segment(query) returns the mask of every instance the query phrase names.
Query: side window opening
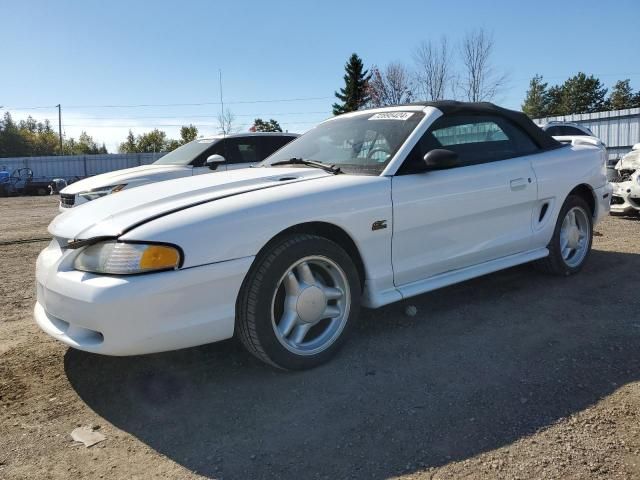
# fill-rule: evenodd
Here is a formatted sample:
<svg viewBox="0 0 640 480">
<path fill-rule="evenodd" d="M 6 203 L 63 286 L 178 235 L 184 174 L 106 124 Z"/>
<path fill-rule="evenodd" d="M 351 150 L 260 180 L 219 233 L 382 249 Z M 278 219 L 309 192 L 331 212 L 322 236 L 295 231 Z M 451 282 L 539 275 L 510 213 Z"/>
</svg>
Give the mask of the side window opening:
<svg viewBox="0 0 640 480">
<path fill-rule="evenodd" d="M 444 116 L 435 121 L 407 157 L 399 173 L 414 173 L 417 165 L 428 152 L 434 149 L 441 148 L 456 152 L 459 156 L 461 166 L 465 166 L 502 160 L 532 154 L 539 151 L 539 147 L 527 134 L 508 120 L 498 116 L 484 115 L 462 115 L 458 116 Z"/>
<path fill-rule="evenodd" d="M 260 160 L 258 149 L 257 137 L 249 137 L 245 138 L 228 138 L 220 142 L 219 151 L 214 152 L 225 157 L 227 163 L 232 164 L 256 162 Z"/>
</svg>

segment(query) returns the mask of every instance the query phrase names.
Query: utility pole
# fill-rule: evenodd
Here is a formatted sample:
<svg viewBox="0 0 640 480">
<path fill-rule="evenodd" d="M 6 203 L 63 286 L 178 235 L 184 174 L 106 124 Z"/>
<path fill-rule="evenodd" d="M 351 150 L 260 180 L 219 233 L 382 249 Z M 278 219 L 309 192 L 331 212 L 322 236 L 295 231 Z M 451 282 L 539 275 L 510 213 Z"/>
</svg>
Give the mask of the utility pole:
<svg viewBox="0 0 640 480">
<path fill-rule="evenodd" d="M 224 112 L 223 94 L 222 87 L 222 72 L 220 68 L 219 70 L 219 85 L 220 95 L 221 113 L 221 117 L 223 128 L 223 136 L 226 136 L 225 113 Z"/>
<path fill-rule="evenodd" d="M 60 151 L 60 155 L 63 155 L 63 139 L 62 135 L 61 118 L 61 106 L 59 103 L 57 106 L 58 110 L 59 124 L 59 135 Z"/>
</svg>

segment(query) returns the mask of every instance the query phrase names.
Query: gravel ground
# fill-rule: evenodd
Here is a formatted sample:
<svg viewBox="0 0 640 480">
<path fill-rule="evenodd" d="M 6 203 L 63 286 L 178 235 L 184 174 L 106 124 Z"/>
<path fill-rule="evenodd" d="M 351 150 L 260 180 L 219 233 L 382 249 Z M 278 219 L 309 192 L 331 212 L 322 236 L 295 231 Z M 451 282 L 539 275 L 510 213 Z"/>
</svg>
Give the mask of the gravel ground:
<svg viewBox="0 0 640 480">
<path fill-rule="evenodd" d="M 355 333 L 339 356 L 323 367 L 303 373 L 279 373 L 253 359 L 234 341 L 151 356 L 111 358 L 70 350 L 39 332 L 30 318 L 34 300 L 33 265 L 45 242 L 2 245 L 2 241 L 43 237 L 56 208 L 56 197 L 0 199 L 0 400 L 0 478 L 277 478 L 288 479 L 311 478 L 640 478 L 640 218 L 611 217 L 598 226 L 591 257 L 582 273 L 570 278 L 549 277 L 522 266 L 417 297 L 409 302 L 363 313 Z M 88 449 L 73 442 L 69 433 L 78 426 L 94 426 L 107 440 Z M 418 308 L 417 316 L 406 317 L 403 309 L 410 304 Z"/>
</svg>

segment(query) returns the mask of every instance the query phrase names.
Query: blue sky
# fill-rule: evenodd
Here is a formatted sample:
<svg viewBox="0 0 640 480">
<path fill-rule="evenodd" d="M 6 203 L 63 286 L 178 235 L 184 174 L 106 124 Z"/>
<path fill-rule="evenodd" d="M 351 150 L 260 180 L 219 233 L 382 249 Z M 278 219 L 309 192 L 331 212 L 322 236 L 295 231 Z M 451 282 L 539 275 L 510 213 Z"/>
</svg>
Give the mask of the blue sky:
<svg viewBox="0 0 640 480">
<path fill-rule="evenodd" d="M 113 151 L 131 128 L 136 134 L 158 126 L 176 137 L 179 123 L 195 123 L 203 134 L 214 133 L 219 104 L 109 108 L 102 105 L 178 104 L 219 102 L 218 69 L 223 71 L 223 95 L 240 128 L 247 129 L 255 116 L 276 118 L 289 131 L 303 131 L 330 115 L 334 91 L 341 86 L 345 60 L 354 51 L 369 65 L 399 61 L 411 66 L 413 51 L 421 41 L 447 36 L 455 45 L 468 30 L 481 27 L 493 32 L 495 44 L 494 67 L 509 74 L 509 85 L 495 101 L 510 108 L 519 108 L 531 76 L 539 72 L 552 84 L 580 71 L 596 74 L 609 86 L 618 79 L 630 78 L 635 89 L 640 87 L 640 42 L 634 23 L 640 16 L 640 4 L 637 0 L 599 1 L 423 1 L 243 1 L 239 2 L 191 1 L 58 1 L 0 0 L 0 27 L 2 46 L 0 85 L 0 105 L 20 119 L 28 114 L 58 122 L 53 108 L 27 110 L 18 108 L 62 104 L 65 134 L 76 136 L 84 129 Z M 277 101 L 285 99 L 309 99 L 300 101 Z"/>
</svg>

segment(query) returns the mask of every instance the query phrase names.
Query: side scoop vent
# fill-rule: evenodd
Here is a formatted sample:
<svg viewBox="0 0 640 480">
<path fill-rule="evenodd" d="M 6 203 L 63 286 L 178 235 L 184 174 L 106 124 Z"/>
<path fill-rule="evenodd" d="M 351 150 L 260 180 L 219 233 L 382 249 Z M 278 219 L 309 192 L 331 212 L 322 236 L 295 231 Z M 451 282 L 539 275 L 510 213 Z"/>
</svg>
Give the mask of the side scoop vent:
<svg viewBox="0 0 640 480">
<path fill-rule="evenodd" d="M 539 216 L 539 222 L 542 222 L 548 210 L 549 204 L 548 202 L 547 202 L 542 205 Z"/>
</svg>

